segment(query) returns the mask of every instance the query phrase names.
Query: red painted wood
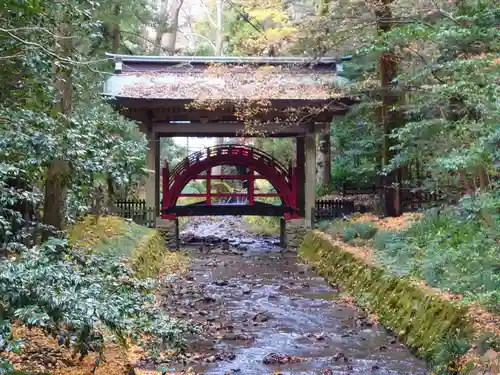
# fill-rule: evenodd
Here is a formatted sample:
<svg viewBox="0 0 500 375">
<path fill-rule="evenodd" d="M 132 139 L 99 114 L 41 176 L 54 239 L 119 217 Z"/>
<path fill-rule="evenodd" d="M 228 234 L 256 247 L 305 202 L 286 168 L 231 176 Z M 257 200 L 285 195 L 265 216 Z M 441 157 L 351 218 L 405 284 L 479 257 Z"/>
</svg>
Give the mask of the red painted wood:
<svg viewBox="0 0 500 375">
<path fill-rule="evenodd" d="M 178 197 L 196 197 L 205 198 L 206 203 L 211 202 L 211 197 L 249 197 L 251 204 L 255 204 L 255 197 L 279 197 L 285 207 L 295 208 L 296 204 L 294 184 L 291 179 L 293 175 L 280 163 L 271 156 L 260 150 L 244 145 L 219 145 L 200 152 L 193 153 L 171 170 L 168 189 L 163 190 L 168 192 L 164 200 L 164 208 L 175 207 Z M 249 194 L 233 193 L 224 194 L 208 192 L 204 194 L 182 194 L 182 190 L 191 180 L 202 179 L 207 179 L 207 183 L 215 178 L 222 179 L 231 179 L 252 180 L 249 186 Z M 214 176 L 207 174 L 206 176 L 200 174 L 220 165 L 247 166 L 252 173 L 243 175 L 226 175 Z M 267 180 L 271 183 L 278 193 L 262 194 L 255 194 L 253 181 L 258 178 Z"/>
<path fill-rule="evenodd" d="M 248 197 L 249 205 L 254 205 L 255 201 L 254 181 L 254 172 L 252 168 L 249 169 L 248 188 Z"/>
<path fill-rule="evenodd" d="M 169 168 L 168 161 L 166 160 L 163 168 L 162 169 L 162 211 L 168 207 L 168 205 L 167 201 L 169 196 L 168 191 L 169 193 Z"/>
<path fill-rule="evenodd" d="M 248 197 L 248 194 L 244 193 L 211 193 L 210 196 L 213 197 Z M 204 193 L 182 193 L 178 195 L 180 196 L 178 197 L 201 197 L 206 198 L 208 194 Z M 253 195 L 253 197 L 280 197 L 280 194 L 276 193 L 258 193 Z"/>
<path fill-rule="evenodd" d="M 249 174 L 236 174 L 234 175 L 211 175 L 210 178 L 212 180 L 248 180 L 250 176 Z M 199 175 L 194 178 L 196 180 L 202 180 L 207 179 L 207 175 Z M 255 174 L 254 175 L 254 180 L 266 180 L 266 178 L 262 176 Z"/>
<path fill-rule="evenodd" d="M 207 205 L 211 205 L 212 203 L 211 196 L 212 198 L 211 187 L 211 169 L 207 169 L 206 174 L 207 172 L 206 187 L 206 203 Z"/>
</svg>

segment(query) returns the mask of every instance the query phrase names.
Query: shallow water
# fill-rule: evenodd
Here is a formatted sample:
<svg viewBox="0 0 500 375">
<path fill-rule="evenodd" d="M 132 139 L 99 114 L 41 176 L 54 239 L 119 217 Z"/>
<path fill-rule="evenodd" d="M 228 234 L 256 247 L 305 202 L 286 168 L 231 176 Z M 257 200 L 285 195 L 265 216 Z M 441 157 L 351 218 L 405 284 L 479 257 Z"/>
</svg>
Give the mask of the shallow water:
<svg viewBox="0 0 500 375">
<path fill-rule="evenodd" d="M 186 250 L 192 254 L 194 261 L 187 276 L 174 282 L 165 284 L 164 296 L 164 307 L 172 314 L 195 321 L 203 326 L 204 330 L 200 337 L 192 338 L 189 350 L 191 358 L 189 364 L 168 364 L 170 370 L 192 367 L 204 374 L 271 374 L 278 371 L 283 374 L 430 374 L 424 362 L 418 359 L 382 327 L 370 323 L 363 312 L 338 300 L 338 291 L 298 262 L 294 253 L 284 252 L 273 244 L 273 240 L 250 237 L 242 231 L 248 243 L 239 251 L 225 241 L 215 245 L 203 245 L 194 250 L 191 244 Z M 263 364 L 263 358 L 271 352 L 279 353 L 283 356 L 295 356 L 301 359 L 299 363 L 276 364 Z M 220 227 L 219 223 L 208 223 L 203 232 L 215 236 Z M 237 219 L 229 219 L 234 221 L 230 228 L 239 227 Z M 222 239 L 235 243 L 235 237 Z M 241 245 L 242 239 L 237 237 L 236 242 Z M 198 237 L 202 231 L 196 230 Z M 229 230 L 224 236 L 231 235 Z"/>
</svg>

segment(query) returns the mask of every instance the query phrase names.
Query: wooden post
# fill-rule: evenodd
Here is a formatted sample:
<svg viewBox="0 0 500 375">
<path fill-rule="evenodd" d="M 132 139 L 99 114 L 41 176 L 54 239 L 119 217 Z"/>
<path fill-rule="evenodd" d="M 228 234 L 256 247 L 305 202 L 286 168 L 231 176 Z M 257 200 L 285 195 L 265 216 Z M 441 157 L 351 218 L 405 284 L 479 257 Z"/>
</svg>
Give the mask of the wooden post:
<svg viewBox="0 0 500 375">
<path fill-rule="evenodd" d="M 211 204 L 212 206 L 211 183 L 212 170 L 210 168 L 206 170 L 207 177 L 206 180 L 206 205 L 210 206 Z"/>
<path fill-rule="evenodd" d="M 296 161 L 297 165 L 296 170 L 296 177 L 297 185 L 296 183 L 297 191 L 297 205 L 298 213 L 300 217 L 305 217 L 305 139 L 302 135 L 296 138 Z"/>
<path fill-rule="evenodd" d="M 163 187 L 162 188 L 162 208 L 161 215 L 168 208 L 169 186 L 169 180 L 170 174 L 168 161 L 166 159 L 164 165 L 162 172 Z"/>
<path fill-rule="evenodd" d="M 160 214 L 160 170 L 160 166 L 161 162 L 160 161 L 160 138 L 157 133 L 154 133 L 154 143 L 155 151 L 154 160 L 155 166 L 154 165 L 155 174 L 154 176 L 155 180 L 154 203 L 155 205 L 154 210 L 157 216 Z"/>
<path fill-rule="evenodd" d="M 280 245 L 282 248 L 286 248 L 286 221 L 284 218 L 280 218 Z"/>
<path fill-rule="evenodd" d="M 304 180 L 305 190 L 305 217 L 307 221 L 311 223 L 311 228 L 314 219 L 316 188 L 316 145 L 315 138 L 314 134 L 307 134 L 304 139 L 305 141 L 305 176 Z"/>
<path fill-rule="evenodd" d="M 253 168 L 249 168 L 248 188 L 248 197 L 249 205 L 254 205 L 255 201 L 254 190 L 254 172 Z"/>
</svg>

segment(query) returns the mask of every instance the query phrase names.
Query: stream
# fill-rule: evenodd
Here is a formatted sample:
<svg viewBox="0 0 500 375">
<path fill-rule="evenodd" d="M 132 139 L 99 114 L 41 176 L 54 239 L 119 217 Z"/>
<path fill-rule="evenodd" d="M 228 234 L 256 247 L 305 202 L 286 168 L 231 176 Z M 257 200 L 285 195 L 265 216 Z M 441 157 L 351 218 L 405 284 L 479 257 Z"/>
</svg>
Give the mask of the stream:
<svg viewBox="0 0 500 375">
<path fill-rule="evenodd" d="M 164 308 L 172 315 L 195 322 L 202 327 L 202 333 L 190 339 L 187 353 L 181 362 L 162 366 L 169 371 L 178 371 L 191 367 L 197 372 L 209 375 L 238 374 L 246 375 L 269 374 L 320 374 L 324 375 L 343 374 L 431 374 L 425 363 L 417 358 L 381 326 L 371 321 L 365 313 L 340 299 L 338 288 L 319 277 L 297 260 L 295 252 L 281 250 L 278 238 L 267 238 L 247 234 L 244 223 L 240 218 L 229 217 L 215 219 L 193 218 L 180 235 L 184 243 L 182 251 L 189 253 L 193 261 L 187 274 L 179 278 L 164 281 L 161 295 Z M 147 367 L 156 368 L 160 363 L 149 363 Z"/>
</svg>

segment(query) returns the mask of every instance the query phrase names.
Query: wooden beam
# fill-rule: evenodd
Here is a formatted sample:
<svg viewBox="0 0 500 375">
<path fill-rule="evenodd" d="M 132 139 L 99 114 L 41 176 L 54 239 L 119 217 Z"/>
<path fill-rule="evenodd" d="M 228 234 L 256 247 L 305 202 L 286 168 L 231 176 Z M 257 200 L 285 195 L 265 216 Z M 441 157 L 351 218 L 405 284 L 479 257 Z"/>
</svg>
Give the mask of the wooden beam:
<svg viewBox="0 0 500 375">
<path fill-rule="evenodd" d="M 306 123 L 294 126 L 289 124 L 271 124 L 263 125 L 259 130 L 263 133 L 251 134 L 243 134 L 246 130 L 244 124 L 240 122 L 197 122 L 183 123 L 157 122 L 153 124 L 154 132 L 164 137 L 202 137 L 206 136 L 211 137 L 234 137 L 238 136 L 249 137 L 273 137 L 273 138 L 301 136 L 310 133 L 317 133 L 322 131 L 330 123 Z"/>
<path fill-rule="evenodd" d="M 226 205 L 228 204 L 217 205 L 213 204 L 212 206 L 191 204 L 193 205 L 175 206 L 166 210 L 166 214 L 174 214 L 179 217 L 184 216 L 241 216 L 245 215 L 258 216 L 283 216 L 287 213 L 294 212 L 290 207 L 273 205 L 257 202 L 253 206 L 247 205 Z"/>
</svg>

